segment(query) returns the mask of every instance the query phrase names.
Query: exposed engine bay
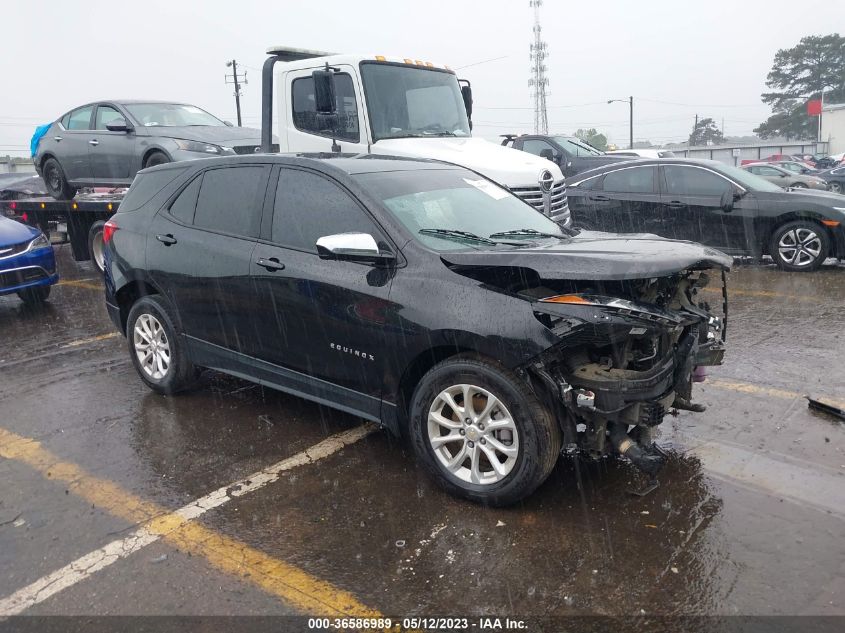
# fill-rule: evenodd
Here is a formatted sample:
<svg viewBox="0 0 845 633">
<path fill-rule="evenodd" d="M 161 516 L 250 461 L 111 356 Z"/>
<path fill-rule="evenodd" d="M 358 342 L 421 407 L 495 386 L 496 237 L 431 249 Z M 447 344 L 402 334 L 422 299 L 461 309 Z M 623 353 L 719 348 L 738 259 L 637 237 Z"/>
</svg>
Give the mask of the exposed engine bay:
<svg viewBox="0 0 845 633">
<path fill-rule="evenodd" d="M 561 425 L 564 436 L 564 451 L 600 457 L 616 450 L 653 479 L 667 458 L 653 442 L 654 430 L 673 408 L 701 412 L 705 408 L 692 401 L 693 382 L 703 379 L 703 366 L 722 364 L 727 316 L 726 276 L 721 272 L 722 292 L 721 316 L 714 315 L 709 302 L 703 299 L 700 292 L 710 283 L 712 270 L 687 270 L 665 277 L 615 281 L 547 281 L 524 284 L 531 276 L 515 275 L 523 281 L 507 289 L 533 302 L 535 317 L 557 336 L 560 341 L 523 369 L 539 392 L 545 394 Z"/>
</svg>

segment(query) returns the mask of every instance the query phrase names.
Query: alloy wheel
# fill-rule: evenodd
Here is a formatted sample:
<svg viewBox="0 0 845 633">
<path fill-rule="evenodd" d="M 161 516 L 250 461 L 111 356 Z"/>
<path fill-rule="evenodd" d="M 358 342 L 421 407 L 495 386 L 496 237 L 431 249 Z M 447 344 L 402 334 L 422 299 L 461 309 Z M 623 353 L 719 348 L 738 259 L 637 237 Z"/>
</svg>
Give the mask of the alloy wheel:
<svg viewBox="0 0 845 633">
<path fill-rule="evenodd" d="M 166 376 L 170 367 L 171 357 L 170 347 L 163 326 L 157 318 L 150 314 L 141 314 L 136 321 L 133 332 L 133 346 L 140 366 L 146 375 L 154 380 L 161 380 Z"/>
<path fill-rule="evenodd" d="M 785 232 L 780 238 L 778 245 L 779 256 L 786 263 L 798 267 L 808 266 L 815 262 L 821 253 L 822 243 L 816 232 L 810 229 L 798 227 Z"/>
<path fill-rule="evenodd" d="M 483 388 L 468 384 L 460 384 L 448 387 L 439 393 L 429 409 L 427 428 L 429 443 L 439 463 L 454 476 L 463 481 L 474 484 L 489 485 L 501 481 L 514 469 L 519 453 L 519 434 L 515 423 L 509 411 L 497 397 Z"/>
</svg>

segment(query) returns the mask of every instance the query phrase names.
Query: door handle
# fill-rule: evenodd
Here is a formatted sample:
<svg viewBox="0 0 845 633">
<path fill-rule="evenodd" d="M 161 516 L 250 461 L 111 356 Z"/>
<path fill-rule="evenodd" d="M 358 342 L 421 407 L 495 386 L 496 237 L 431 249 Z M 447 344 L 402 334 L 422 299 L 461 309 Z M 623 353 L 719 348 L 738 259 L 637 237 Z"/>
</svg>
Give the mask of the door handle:
<svg viewBox="0 0 845 633">
<path fill-rule="evenodd" d="M 593 201 L 598 201 L 602 202 L 609 201 L 611 200 L 607 197 L 602 195 L 598 195 L 594 196 L 591 196 L 589 199 Z"/>
<path fill-rule="evenodd" d="M 88 143 L 93 146 L 97 146 L 99 143 L 96 139 L 88 141 L 90 142 Z"/>
<path fill-rule="evenodd" d="M 177 243 L 177 239 L 171 234 L 164 235 L 160 234 L 156 235 L 156 239 L 166 246 L 169 246 Z"/>
<path fill-rule="evenodd" d="M 268 259 L 260 258 L 255 262 L 260 266 L 271 272 L 285 269 L 285 265 L 276 258 L 272 257 Z"/>
<path fill-rule="evenodd" d="M 679 201 L 674 200 L 669 202 L 668 201 L 667 206 L 670 208 L 677 209 L 681 208 L 685 206 L 685 204 Z"/>
<path fill-rule="evenodd" d="M 54 139 L 57 142 L 59 142 L 63 140 L 63 137 L 61 136 L 55 136 Z"/>
</svg>

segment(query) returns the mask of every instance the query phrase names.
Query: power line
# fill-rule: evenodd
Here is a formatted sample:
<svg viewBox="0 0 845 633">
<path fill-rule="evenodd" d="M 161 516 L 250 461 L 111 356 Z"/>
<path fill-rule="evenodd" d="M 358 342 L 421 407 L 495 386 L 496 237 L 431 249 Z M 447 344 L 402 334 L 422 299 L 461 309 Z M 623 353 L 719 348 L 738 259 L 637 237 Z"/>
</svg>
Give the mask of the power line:
<svg viewBox="0 0 845 633">
<path fill-rule="evenodd" d="M 455 70 L 460 70 L 491 62 L 501 60 L 510 56 L 506 55 L 481 61 L 472 63 L 470 64 L 455 68 Z"/>
</svg>

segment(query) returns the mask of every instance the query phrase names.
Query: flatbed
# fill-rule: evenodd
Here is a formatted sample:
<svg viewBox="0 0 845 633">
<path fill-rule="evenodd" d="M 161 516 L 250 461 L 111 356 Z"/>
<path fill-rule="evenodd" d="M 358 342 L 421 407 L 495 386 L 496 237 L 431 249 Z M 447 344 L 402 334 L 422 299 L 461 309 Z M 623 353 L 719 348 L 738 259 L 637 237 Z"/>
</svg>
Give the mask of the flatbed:
<svg viewBox="0 0 845 633">
<path fill-rule="evenodd" d="M 122 189 L 115 192 L 79 194 L 72 201 L 57 200 L 50 197 L 42 197 L 8 201 L 0 201 L 0 214 L 39 228 L 49 237 L 52 243 L 70 243 L 73 256 L 76 261 L 92 261 L 101 272 L 104 265 L 102 255 L 102 233 L 104 222 L 117 211 L 126 191 Z"/>
</svg>

